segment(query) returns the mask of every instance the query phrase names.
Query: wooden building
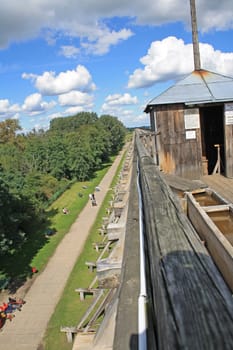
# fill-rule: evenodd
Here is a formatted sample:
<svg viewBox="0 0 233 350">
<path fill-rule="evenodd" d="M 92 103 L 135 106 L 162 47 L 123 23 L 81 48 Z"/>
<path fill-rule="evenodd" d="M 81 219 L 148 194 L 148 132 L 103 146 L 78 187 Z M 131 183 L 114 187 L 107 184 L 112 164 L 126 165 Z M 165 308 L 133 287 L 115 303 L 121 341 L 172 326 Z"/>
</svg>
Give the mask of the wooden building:
<svg viewBox="0 0 233 350">
<path fill-rule="evenodd" d="M 233 177 L 233 78 L 201 69 L 194 71 L 148 103 L 144 111 L 150 115 L 151 130 L 155 132 L 155 141 L 157 153 L 157 160 L 161 170 L 167 173 L 178 175 L 190 179 L 198 179 L 203 175 L 215 173 L 219 173 L 231 178 Z"/>
</svg>

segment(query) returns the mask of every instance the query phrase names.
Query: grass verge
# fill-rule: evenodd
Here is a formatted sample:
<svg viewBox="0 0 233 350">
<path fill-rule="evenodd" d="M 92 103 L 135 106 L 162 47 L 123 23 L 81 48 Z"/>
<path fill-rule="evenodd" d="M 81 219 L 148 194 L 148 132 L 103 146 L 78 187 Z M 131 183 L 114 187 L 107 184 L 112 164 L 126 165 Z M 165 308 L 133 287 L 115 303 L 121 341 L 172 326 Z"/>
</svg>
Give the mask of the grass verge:
<svg viewBox="0 0 233 350">
<path fill-rule="evenodd" d="M 88 271 L 85 265 L 85 261 L 96 261 L 100 253 L 93 249 L 92 244 L 93 242 L 97 242 L 103 240 L 99 234 L 98 230 L 101 226 L 102 222 L 102 217 L 106 215 L 106 211 L 109 206 L 109 202 L 112 198 L 112 191 L 108 191 L 100 208 L 96 219 L 91 229 L 83 250 L 78 259 L 70 275 L 62 296 L 49 322 L 47 330 L 43 341 L 44 349 L 47 350 L 72 350 L 72 345 L 67 342 L 65 333 L 60 333 L 60 326 L 77 326 L 92 301 L 92 296 L 87 296 L 84 301 L 80 301 L 79 295 L 75 291 L 76 288 L 81 287 L 85 288 L 89 286 L 96 274 Z M 125 158 L 125 154 L 124 154 L 111 184 L 112 189 L 117 184 L 118 180 L 118 176 Z"/>
<path fill-rule="evenodd" d="M 56 232 L 56 234 L 50 237 L 47 242 L 38 252 L 33 258 L 31 262 L 31 266 L 36 266 L 39 271 L 43 270 L 47 263 L 49 259 L 52 255 L 57 247 L 76 219 L 89 200 L 88 193 L 93 193 L 100 182 L 108 170 L 111 164 L 107 164 L 102 170 L 98 171 L 95 178 L 91 181 L 82 182 L 78 182 L 72 185 L 70 189 L 65 192 L 48 208 L 47 212 L 50 219 L 50 225 Z M 70 214 L 65 215 L 61 212 L 64 207 L 68 208 Z"/>
</svg>

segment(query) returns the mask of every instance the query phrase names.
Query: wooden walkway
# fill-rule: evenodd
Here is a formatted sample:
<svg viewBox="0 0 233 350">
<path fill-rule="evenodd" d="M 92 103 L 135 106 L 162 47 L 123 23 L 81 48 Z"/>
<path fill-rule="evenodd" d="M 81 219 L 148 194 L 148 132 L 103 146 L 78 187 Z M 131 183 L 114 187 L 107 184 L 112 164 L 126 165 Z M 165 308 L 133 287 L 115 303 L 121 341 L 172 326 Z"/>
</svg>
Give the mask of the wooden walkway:
<svg viewBox="0 0 233 350">
<path fill-rule="evenodd" d="M 138 151 L 140 183 L 142 188 L 142 197 L 144 209 L 144 227 L 147 257 L 148 287 L 148 310 L 152 310 L 154 323 L 154 333 L 158 349 L 181 349 L 198 350 L 216 349 L 233 350 L 233 304 L 232 295 L 207 250 L 181 208 L 173 193 L 150 158 L 144 151 L 138 141 L 137 146 Z"/>
<path fill-rule="evenodd" d="M 227 178 L 224 176 L 217 174 L 213 175 L 207 175 L 202 177 L 201 180 L 202 182 L 206 183 L 209 187 L 211 189 L 215 191 L 216 192 L 227 201 L 230 203 L 233 203 L 233 179 L 231 178 Z"/>
</svg>

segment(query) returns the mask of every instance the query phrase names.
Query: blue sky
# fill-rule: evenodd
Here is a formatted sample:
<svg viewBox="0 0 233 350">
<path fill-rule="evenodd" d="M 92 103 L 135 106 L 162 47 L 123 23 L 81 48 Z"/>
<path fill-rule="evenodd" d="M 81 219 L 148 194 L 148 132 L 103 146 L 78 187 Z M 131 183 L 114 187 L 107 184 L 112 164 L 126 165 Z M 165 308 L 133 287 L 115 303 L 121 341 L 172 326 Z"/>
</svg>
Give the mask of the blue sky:
<svg viewBox="0 0 233 350">
<path fill-rule="evenodd" d="M 51 120 L 56 117 L 73 115 L 81 111 L 93 111 L 99 115 L 108 114 L 115 116 L 128 127 L 149 125 L 149 118 L 143 111 L 147 103 L 179 79 L 193 70 L 192 38 L 190 24 L 190 9 L 189 0 L 126 0 L 97 0 L 49 0 L 24 0 L 23 4 L 15 0 L 1 0 L 0 23 L 0 121 L 10 118 L 18 119 L 24 132 L 39 128 L 47 129 Z M 232 0 L 196 0 L 196 5 L 202 68 L 233 77 L 233 9 Z"/>
</svg>

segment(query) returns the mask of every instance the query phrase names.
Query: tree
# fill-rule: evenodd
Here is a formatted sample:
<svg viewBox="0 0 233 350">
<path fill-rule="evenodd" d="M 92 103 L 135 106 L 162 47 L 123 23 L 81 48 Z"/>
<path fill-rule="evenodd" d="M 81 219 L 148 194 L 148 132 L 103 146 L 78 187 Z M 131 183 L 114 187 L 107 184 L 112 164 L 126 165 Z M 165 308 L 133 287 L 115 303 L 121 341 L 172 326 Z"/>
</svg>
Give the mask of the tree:
<svg viewBox="0 0 233 350">
<path fill-rule="evenodd" d="M 121 122 L 115 117 L 108 115 L 103 115 L 99 118 L 99 122 L 102 128 L 108 132 L 111 150 L 111 154 L 116 154 L 122 147 L 123 146 L 126 133 L 126 129 L 123 124 L 122 122 Z"/>
<path fill-rule="evenodd" d="M 9 187 L 4 180 L 0 177 L 0 249 L 0 255 L 11 254 L 14 250 L 19 248 L 20 246 L 25 240 L 30 231 L 29 230 L 30 227 L 29 223 L 31 219 L 33 222 L 32 211 L 24 210 L 25 204 L 28 203 L 25 198 L 13 195 L 10 191 Z"/>
<path fill-rule="evenodd" d="M 51 122 L 51 127 L 50 131 L 34 130 L 26 135 L 17 133 L 21 128 L 16 120 L 7 120 L 0 123 L 0 225 L 0 247 L 2 251 L 11 254 L 16 247 L 20 247 L 30 234 L 33 225 L 45 219 L 44 209 L 46 204 L 65 188 L 72 179 L 89 180 L 97 169 L 100 169 L 103 163 L 108 161 L 110 156 L 117 153 L 123 145 L 126 131 L 123 125 L 117 118 L 107 115 L 98 118 L 96 113 L 83 112 L 71 117 L 59 118 Z"/>
<path fill-rule="evenodd" d="M 81 125 L 88 125 L 96 123 L 98 119 L 97 114 L 92 112 L 93 113 L 87 112 L 81 112 L 73 116 L 57 118 L 53 119 L 50 123 L 50 131 L 59 131 L 63 133 L 65 132 L 69 132 L 77 130 Z"/>
<path fill-rule="evenodd" d="M 87 179 L 91 177 L 94 171 L 95 167 L 95 163 L 93 155 L 91 151 L 89 139 L 87 136 L 89 128 L 87 128 L 84 133 L 79 131 L 67 134 L 65 140 L 67 152 L 67 166 L 69 170 L 70 174 L 70 178 L 76 178 L 82 181 Z"/>
<path fill-rule="evenodd" d="M 21 128 L 19 124 L 19 121 L 15 119 L 7 119 L 7 120 L 0 122 L 0 142 L 3 143 L 9 142 L 15 140 L 17 131 L 21 130 Z"/>
</svg>

